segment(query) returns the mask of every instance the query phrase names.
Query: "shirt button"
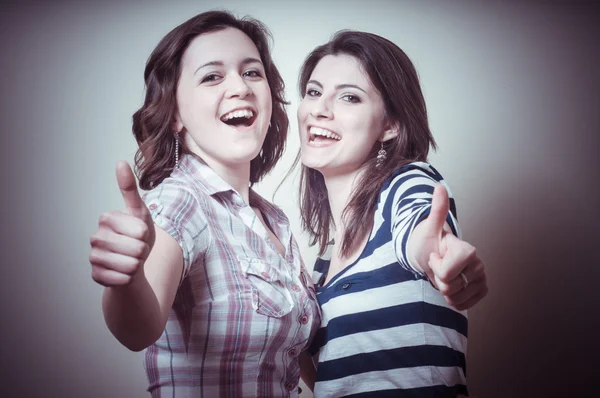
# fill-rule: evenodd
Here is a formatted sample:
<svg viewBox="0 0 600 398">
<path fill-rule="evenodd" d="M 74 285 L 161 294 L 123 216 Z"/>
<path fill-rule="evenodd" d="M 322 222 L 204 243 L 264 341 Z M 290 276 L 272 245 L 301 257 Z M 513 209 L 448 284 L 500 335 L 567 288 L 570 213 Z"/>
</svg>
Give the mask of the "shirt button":
<svg viewBox="0 0 600 398">
<path fill-rule="evenodd" d="M 265 271 L 264 271 L 262 273 L 261 271 L 261 275 L 266 279 L 269 279 L 270 275 Z"/>
<path fill-rule="evenodd" d="M 297 356 L 295 355 L 297 354 L 295 349 L 291 349 L 289 352 L 289 355 L 293 357 Z"/>
<path fill-rule="evenodd" d="M 344 283 L 342 286 L 343 289 L 346 290 L 350 288 L 351 284 L 352 283 Z"/>
<path fill-rule="evenodd" d="M 234 196 L 233 199 L 233 203 L 236 207 L 241 208 L 245 206 L 245 202 L 240 197 L 236 196 Z"/>
<path fill-rule="evenodd" d="M 157 204 L 153 203 L 151 204 L 150 204 L 148 208 L 150 209 L 148 210 L 155 210 L 157 208 Z"/>
<path fill-rule="evenodd" d="M 297 284 L 293 284 L 292 286 L 292 290 L 296 292 L 299 292 L 300 290 L 300 288 Z"/>
<path fill-rule="evenodd" d="M 308 317 L 305 315 L 300 318 L 300 323 L 304 325 L 306 325 L 308 322 Z"/>
</svg>

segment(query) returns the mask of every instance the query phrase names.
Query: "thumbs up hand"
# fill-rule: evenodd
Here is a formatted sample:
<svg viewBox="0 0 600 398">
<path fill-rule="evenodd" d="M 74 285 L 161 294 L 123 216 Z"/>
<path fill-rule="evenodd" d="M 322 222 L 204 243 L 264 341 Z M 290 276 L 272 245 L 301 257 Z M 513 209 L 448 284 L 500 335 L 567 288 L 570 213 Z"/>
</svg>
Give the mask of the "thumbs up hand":
<svg viewBox="0 0 600 398">
<path fill-rule="evenodd" d="M 477 256 L 475 248 L 467 242 L 461 240 L 454 235 L 445 220 L 449 210 L 449 203 L 447 190 L 439 183 L 434 190 L 431 209 L 428 218 L 422 221 L 414 230 L 408 245 L 408 255 L 411 262 L 416 268 L 422 270 L 441 293 L 449 304 L 459 310 L 464 310 L 470 308 L 482 299 L 488 292 L 487 281 L 483 262 Z"/>
<path fill-rule="evenodd" d="M 430 279 L 442 294 L 448 303 L 458 310 L 465 310 L 472 307 L 488 293 L 487 281 L 483 262 L 479 259 L 473 246 L 450 233 L 445 236 L 445 245 L 447 249 L 443 256 L 434 252 L 430 253 L 429 267 L 431 271 Z"/>
<path fill-rule="evenodd" d="M 436 253 L 443 255 L 446 251 L 446 242 L 445 237 L 448 233 L 452 233 L 449 227 L 446 223 L 446 219 L 449 209 L 448 192 L 442 185 L 438 184 L 434 189 L 432 203 L 430 210 L 429 216 L 418 224 L 414 230 L 409 240 L 407 253 L 410 263 L 417 269 L 427 274 L 432 279 L 432 275 L 428 266 L 430 253 Z"/>
<path fill-rule="evenodd" d="M 119 286 L 131 284 L 136 277 L 143 276 L 143 265 L 155 242 L 155 233 L 153 221 L 147 208 L 138 192 L 135 177 L 129 165 L 122 161 L 117 164 L 117 181 L 125 203 L 125 209 L 121 211 L 113 211 L 102 214 L 99 219 L 99 228 L 92 236 L 90 240 L 91 248 L 89 259 L 92 266 L 92 279 L 103 286 Z"/>
</svg>

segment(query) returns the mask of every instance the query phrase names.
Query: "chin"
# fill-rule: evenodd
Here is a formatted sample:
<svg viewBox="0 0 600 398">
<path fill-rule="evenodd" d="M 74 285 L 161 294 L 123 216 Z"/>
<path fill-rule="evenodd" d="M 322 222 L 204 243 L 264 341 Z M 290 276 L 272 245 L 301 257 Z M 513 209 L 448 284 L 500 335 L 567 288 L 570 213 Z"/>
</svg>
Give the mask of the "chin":
<svg viewBox="0 0 600 398">
<path fill-rule="evenodd" d="M 228 152 L 227 156 L 232 162 L 239 163 L 249 162 L 256 158 L 260 152 L 261 147 L 255 148 L 250 149 L 246 147 L 244 148 L 231 148 L 231 151 Z"/>
<path fill-rule="evenodd" d="M 321 161 L 315 161 L 315 159 L 305 158 L 304 157 L 300 160 L 302 161 L 302 165 L 308 168 L 316 170 L 322 173 L 322 171 L 327 169 L 327 166 Z"/>
</svg>

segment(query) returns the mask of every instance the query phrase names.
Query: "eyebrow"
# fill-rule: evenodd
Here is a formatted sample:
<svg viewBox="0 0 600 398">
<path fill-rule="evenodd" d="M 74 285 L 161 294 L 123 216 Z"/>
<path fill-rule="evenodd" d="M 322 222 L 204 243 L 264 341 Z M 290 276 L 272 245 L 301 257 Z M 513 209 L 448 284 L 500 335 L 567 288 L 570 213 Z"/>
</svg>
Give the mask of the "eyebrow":
<svg viewBox="0 0 600 398">
<path fill-rule="evenodd" d="M 206 67 L 213 66 L 222 66 L 224 65 L 223 61 L 210 61 L 200 66 L 195 70 L 194 75 L 201 69 Z M 251 64 L 254 63 L 258 63 L 262 66 L 262 61 L 259 59 L 252 57 L 248 57 L 244 59 L 243 59 L 241 63 L 243 65 Z"/>
<path fill-rule="evenodd" d="M 340 84 L 335 86 L 335 89 L 338 90 L 350 88 L 354 88 L 359 90 L 367 94 L 366 91 L 357 85 L 351 84 Z M 312 84 L 316 85 L 322 89 L 323 85 L 319 82 L 315 80 L 309 80 L 306 85 L 311 84 Z"/>
</svg>

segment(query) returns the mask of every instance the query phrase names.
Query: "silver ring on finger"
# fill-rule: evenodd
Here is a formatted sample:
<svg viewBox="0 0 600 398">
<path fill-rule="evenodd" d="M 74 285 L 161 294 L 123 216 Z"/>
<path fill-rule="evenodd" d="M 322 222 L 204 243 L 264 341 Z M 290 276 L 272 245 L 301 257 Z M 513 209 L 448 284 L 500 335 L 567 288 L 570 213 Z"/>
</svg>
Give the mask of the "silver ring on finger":
<svg viewBox="0 0 600 398">
<path fill-rule="evenodd" d="M 466 289 L 469 283 L 469 282 L 466 276 L 462 271 L 460 274 L 461 278 L 463 281 L 463 289 Z"/>
</svg>

